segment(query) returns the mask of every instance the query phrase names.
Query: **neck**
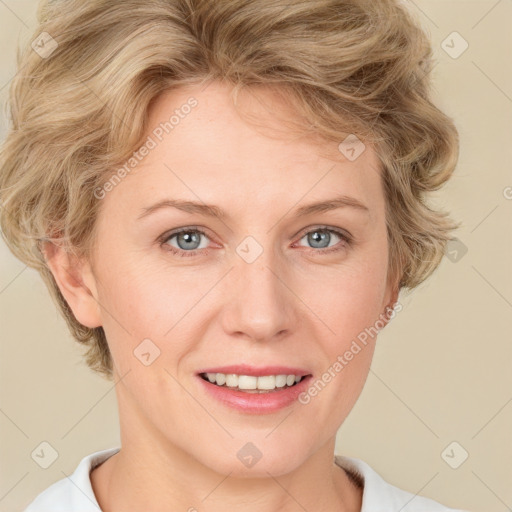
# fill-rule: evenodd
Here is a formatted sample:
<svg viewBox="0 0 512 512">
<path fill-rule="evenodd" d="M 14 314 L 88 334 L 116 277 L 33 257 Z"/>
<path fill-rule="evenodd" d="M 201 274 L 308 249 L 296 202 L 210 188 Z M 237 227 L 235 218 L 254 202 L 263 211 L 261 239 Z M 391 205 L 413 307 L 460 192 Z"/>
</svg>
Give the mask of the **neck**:
<svg viewBox="0 0 512 512">
<path fill-rule="evenodd" d="M 326 443 L 304 460 L 299 460 L 292 470 L 283 474 L 274 475 L 271 469 L 260 473 L 258 477 L 243 475 L 230 470 L 222 472 L 212 469 L 216 461 L 201 461 L 172 442 L 159 431 L 146 422 L 143 415 L 135 414 L 133 409 L 128 417 L 120 414 L 121 450 L 91 472 L 91 483 L 102 512 L 133 512 L 143 510 L 170 510 L 223 512 L 227 509 L 234 512 L 302 512 L 309 509 L 318 512 L 361 512 L 362 490 L 334 460 L 335 437 L 330 438 Z"/>
<path fill-rule="evenodd" d="M 322 449 L 295 470 L 283 476 L 263 478 L 243 478 L 220 474 L 189 458 L 177 448 L 169 447 L 162 451 L 140 444 L 123 443 L 120 451 L 91 472 L 91 481 L 102 512 L 152 510 L 171 510 L 223 512 L 227 509 L 236 512 L 268 511 L 297 512 L 302 510 L 353 512 L 361 512 L 362 491 L 343 469 L 334 464 L 332 454 Z"/>
</svg>

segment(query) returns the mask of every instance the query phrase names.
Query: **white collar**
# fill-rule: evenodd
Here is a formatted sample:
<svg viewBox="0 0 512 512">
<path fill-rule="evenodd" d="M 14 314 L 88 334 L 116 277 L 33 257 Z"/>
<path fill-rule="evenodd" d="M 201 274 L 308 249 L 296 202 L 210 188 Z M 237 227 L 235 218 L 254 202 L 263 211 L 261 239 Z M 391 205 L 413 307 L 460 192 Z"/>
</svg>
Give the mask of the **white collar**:
<svg viewBox="0 0 512 512">
<path fill-rule="evenodd" d="M 469 512 L 461 510 L 448 508 L 430 499 L 407 492 L 392 485 L 385 481 L 377 472 L 361 459 L 344 456 L 335 455 L 335 463 L 361 480 L 363 484 L 362 512 Z M 93 491 L 90 479 L 90 472 L 97 466 L 119 451 L 121 447 L 115 447 L 109 449 L 97 451 L 83 458 L 78 465 L 73 474 L 53 484 L 37 496 L 23 512 L 102 512 Z"/>
</svg>

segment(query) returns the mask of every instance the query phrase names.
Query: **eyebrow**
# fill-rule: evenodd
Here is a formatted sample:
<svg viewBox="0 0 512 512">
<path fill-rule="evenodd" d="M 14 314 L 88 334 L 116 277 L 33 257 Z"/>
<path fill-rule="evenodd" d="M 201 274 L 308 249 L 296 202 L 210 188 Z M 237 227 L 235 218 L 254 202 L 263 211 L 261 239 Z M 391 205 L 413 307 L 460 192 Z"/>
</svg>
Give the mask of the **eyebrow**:
<svg viewBox="0 0 512 512">
<path fill-rule="evenodd" d="M 228 219 L 229 215 L 223 210 L 217 206 L 193 201 L 176 199 L 165 199 L 142 209 L 142 213 L 138 216 L 138 220 L 148 216 L 152 213 L 165 208 L 174 208 L 188 213 L 201 215 L 216 218 L 223 220 Z M 330 199 L 302 206 L 296 209 L 294 215 L 296 217 L 301 217 L 345 207 L 352 208 L 363 213 L 369 214 L 370 211 L 368 207 L 355 198 L 346 195 L 342 195 Z"/>
</svg>

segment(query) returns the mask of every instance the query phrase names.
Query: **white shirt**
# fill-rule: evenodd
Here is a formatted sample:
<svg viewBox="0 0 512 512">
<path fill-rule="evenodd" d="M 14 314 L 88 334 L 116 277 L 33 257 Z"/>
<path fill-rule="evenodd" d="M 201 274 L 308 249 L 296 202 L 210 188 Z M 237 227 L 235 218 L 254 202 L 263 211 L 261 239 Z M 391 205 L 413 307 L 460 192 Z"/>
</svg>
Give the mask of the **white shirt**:
<svg viewBox="0 0 512 512">
<path fill-rule="evenodd" d="M 404 491 L 386 482 L 381 476 L 362 460 L 350 457 L 337 455 L 335 459 L 336 464 L 351 473 L 355 474 L 356 479 L 362 480 L 363 486 L 362 507 L 360 512 L 469 512 L 464 510 L 448 508 L 433 500 Z M 38 495 L 23 512 L 102 512 L 93 491 L 90 479 L 90 473 L 94 468 L 119 451 L 119 447 L 95 452 L 82 459 L 73 474 L 56 482 Z"/>
</svg>

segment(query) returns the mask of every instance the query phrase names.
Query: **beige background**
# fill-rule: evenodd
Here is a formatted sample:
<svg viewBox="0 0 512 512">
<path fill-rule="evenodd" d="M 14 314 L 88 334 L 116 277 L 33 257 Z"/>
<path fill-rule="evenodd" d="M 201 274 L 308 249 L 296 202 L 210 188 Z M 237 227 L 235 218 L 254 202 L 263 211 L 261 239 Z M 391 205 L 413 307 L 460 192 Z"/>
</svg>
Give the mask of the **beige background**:
<svg viewBox="0 0 512 512">
<path fill-rule="evenodd" d="M 392 484 L 458 508 L 489 512 L 503 512 L 512 509 L 512 321 L 512 77 L 510 57 L 512 46 L 512 0 L 466 1 L 405 0 L 432 38 L 437 62 L 434 72 L 437 103 L 456 120 L 461 136 L 461 157 L 454 179 L 435 199 L 464 223 L 457 235 L 468 251 L 455 262 L 447 254 L 435 275 L 409 296 L 400 296 L 404 308 L 380 335 L 370 375 L 361 398 L 338 434 L 337 453 L 362 458 Z M 0 303 L 1 332 L 0 381 L 0 512 L 19 512 L 36 494 L 74 470 L 81 458 L 94 451 L 118 445 L 118 419 L 113 385 L 92 374 L 81 361 L 80 348 L 74 343 L 38 275 L 14 258 L 1 240 Z M 4 103 L 10 80 L 15 72 L 16 42 L 29 40 L 35 20 L 35 0 L 0 0 L 0 100 Z M 48 469 L 41 469 L 30 456 L 43 440 L 51 444 L 60 456 Z M 462 48 L 460 40 L 449 35 L 457 31 L 470 46 L 459 58 L 452 58 L 441 46 L 444 39 L 454 53 Z M 464 449 L 470 456 L 455 470 L 444 461 L 459 462 Z M 0 138 L 6 133 L 7 121 L 0 117 Z M 444 451 L 455 440 L 455 450 Z"/>
</svg>

